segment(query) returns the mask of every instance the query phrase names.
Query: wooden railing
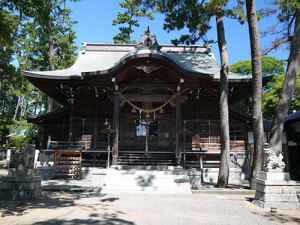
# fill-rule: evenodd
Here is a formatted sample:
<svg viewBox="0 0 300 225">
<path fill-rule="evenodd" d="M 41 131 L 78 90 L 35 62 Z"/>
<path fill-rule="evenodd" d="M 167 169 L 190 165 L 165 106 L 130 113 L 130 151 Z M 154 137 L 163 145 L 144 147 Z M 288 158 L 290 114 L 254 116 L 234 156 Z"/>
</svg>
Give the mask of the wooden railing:
<svg viewBox="0 0 300 225">
<path fill-rule="evenodd" d="M 185 151 L 220 151 L 221 149 L 221 143 L 182 143 L 182 150 Z M 245 141 L 241 140 L 242 141 L 230 141 L 230 150 L 245 150 L 246 148 Z"/>
<path fill-rule="evenodd" d="M 218 167 L 219 162 L 220 164 L 221 144 L 219 143 L 197 143 L 199 144 L 191 143 L 184 143 L 186 144 L 182 144 L 182 148 L 183 164 L 184 167 L 189 166 L 199 167 L 202 170 L 205 164 L 206 167 Z M 230 141 L 230 151 L 242 150 L 246 150 L 246 148 L 245 141 Z"/>
<path fill-rule="evenodd" d="M 84 151 L 107 151 L 108 142 L 99 142 L 83 141 L 70 142 L 64 141 L 49 141 L 48 144 L 47 149 L 80 149 Z"/>
</svg>

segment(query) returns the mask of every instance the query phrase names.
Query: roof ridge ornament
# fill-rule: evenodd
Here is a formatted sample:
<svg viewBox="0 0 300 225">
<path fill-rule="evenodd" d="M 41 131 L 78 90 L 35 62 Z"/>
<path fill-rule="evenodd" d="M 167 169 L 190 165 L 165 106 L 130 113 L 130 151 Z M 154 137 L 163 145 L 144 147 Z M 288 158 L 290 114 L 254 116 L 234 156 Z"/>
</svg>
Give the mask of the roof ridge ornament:
<svg viewBox="0 0 300 225">
<path fill-rule="evenodd" d="M 148 48 L 148 49 L 160 51 L 161 47 L 158 43 L 156 39 L 156 35 L 153 35 L 151 31 L 150 30 L 149 25 L 146 31 L 145 31 L 143 35 L 141 35 L 139 43 L 136 45 L 136 49 L 143 49 Z"/>
</svg>

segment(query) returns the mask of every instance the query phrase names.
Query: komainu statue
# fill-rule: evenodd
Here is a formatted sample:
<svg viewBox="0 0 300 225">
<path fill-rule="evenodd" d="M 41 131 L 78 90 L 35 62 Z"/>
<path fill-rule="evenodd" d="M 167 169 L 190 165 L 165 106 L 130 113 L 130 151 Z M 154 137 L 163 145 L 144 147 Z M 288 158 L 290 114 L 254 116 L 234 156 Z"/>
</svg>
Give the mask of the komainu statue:
<svg viewBox="0 0 300 225">
<path fill-rule="evenodd" d="M 274 148 L 264 148 L 265 154 L 265 161 L 264 168 L 267 172 L 272 170 L 276 170 L 283 171 L 285 167 L 285 163 L 283 162 L 283 158 L 282 154 L 279 154 L 279 156 L 277 156 L 273 149 Z"/>
</svg>

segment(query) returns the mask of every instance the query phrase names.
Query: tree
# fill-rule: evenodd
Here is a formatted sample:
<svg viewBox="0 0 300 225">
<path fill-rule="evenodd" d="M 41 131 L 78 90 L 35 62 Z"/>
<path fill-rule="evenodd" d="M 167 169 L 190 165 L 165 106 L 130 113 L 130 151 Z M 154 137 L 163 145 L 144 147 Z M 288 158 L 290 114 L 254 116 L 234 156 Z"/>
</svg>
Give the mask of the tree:
<svg viewBox="0 0 300 225">
<path fill-rule="evenodd" d="M 7 125 L 11 124 L 13 117 L 16 117 L 25 112 L 21 106 L 24 102 L 19 93 L 26 91 L 26 84 L 23 83 L 24 79 L 19 71 L 13 63 L 16 51 L 17 42 L 20 29 L 20 25 L 22 21 L 29 18 L 32 15 L 31 6 L 42 2 L 35 0 L 31 0 L 24 2 L 16 0 L 9 1 L 0 1 L 0 25 L 1 29 L 0 36 L 0 111 L 1 129 L 4 133 L 7 129 Z"/>
<path fill-rule="evenodd" d="M 76 23 L 70 20 L 70 16 L 71 10 L 65 6 L 65 0 L 51 0 L 41 7 L 36 7 L 36 15 L 32 21 L 26 21 L 23 25 L 22 35 L 19 39 L 20 44 L 18 58 L 20 62 L 20 68 L 26 70 L 51 70 L 67 68 L 74 63 L 76 57 L 75 50 L 78 48 L 74 45 L 76 36 L 71 27 Z M 53 99 L 48 96 L 46 105 L 47 113 L 53 110 Z"/>
<path fill-rule="evenodd" d="M 145 17 L 151 20 L 155 19 L 154 18 L 152 14 L 152 12 L 148 12 L 145 8 L 142 9 L 139 7 L 142 2 L 141 0 L 124 0 L 126 1 L 120 3 L 121 8 L 127 9 L 126 10 L 126 11 L 122 13 L 118 13 L 117 18 L 113 20 L 112 26 L 113 25 L 129 24 L 128 25 L 127 27 L 123 26 L 119 27 L 119 31 L 120 31 L 113 39 L 116 44 L 126 43 L 127 44 L 135 43 L 135 41 L 131 39 L 130 35 L 134 32 L 133 27 L 139 27 L 139 23 L 138 18 Z"/>
<path fill-rule="evenodd" d="M 283 75 L 285 71 L 285 64 L 286 64 L 285 60 L 280 60 L 274 57 L 270 56 L 262 56 L 262 76 L 274 76 Z M 242 60 L 230 65 L 230 71 L 238 74 L 251 76 L 252 74 L 252 69 L 251 60 Z"/>
<path fill-rule="evenodd" d="M 252 114 L 252 122 L 254 141 L 254 148 L 253 161 L 251 169 L 251 181 L 250 188 L 255 190 L 256 186 L 256 178 L 258 178 L 259 172 L 262 170 L 264 161 L 263 149 L 264 143 L 263 116 L 262 118 L 262 65 L 259 34 L 256 9 L 255 0 L 246 0 L 246 4 L 248 23 L 250 40 L 251 52 L 252 76 L 252 95 L 253 99 Z"/>
<path fill-rule="evenodd" d="M 274 76 L 268 85 L 268 90 L 264 92 L 263 97 L 263 105 L 264 115 L 268 118 L 272 118 L 276 113 L 277 108 L 281 94 L 283 89 L 285 77 L 284 75 L 280 76 Z M 292 112 L 295 110 L 299 110 L 300 106 L 300 91 L 299 93 L 300 87 L 300 77 L 299 72 L 297 77 L 296 84 L 296 88 L 293 95 L 292 94 L 292 99 L 289 108 L 288 113 Z"/>
<path fill-rule="evenodd" d="M 271 51 L 287 44 L 289 45 L 290 52 L 283 87 L 277 109 L 274 117 L 272 123 L 272 127 L 270 133 L 269 142 L 269 146 L 273 148 L 277 155 L 281 153 L 282 145 L 282 134 L 284 125 L 287 115 L 294 93 L 296 84 L 296 80 L 298 73 L 300 61 L 300 5 L 299 1 L 295 0 L 281 0 L 274 3 L 277 8 L 270 12 L 277 13 L 277 17 L 279 22 L 268 30 L 265 34 L 279 34 L 279 36 L 273 41 L 271 46 L 265 50 L 265 54 Z"/>
<path fill-rule="evenodd" d="M 262 104 L 263 118 L 271 118 L 275 113 L 276 107 L 278 103 L 280 93 L 282 89 L 283 79 L 282 80 L 285 71 L 285 67 L 286 63 L 284 60 L 279 60 L 274 57 L 268 56 L 262 56 L 262 76 L 273 76 L 272 80 L 263 88 Z M 251 60 L 242 60 L 230 65 L 230 71 L 238 74 L 252 76 L 252 69 Z M 248 96 L 238 103 L 237 103 L 236 107 L 250 114 L 252 113 L 252 97 Z"/>
<path fill-rule="evenodd" d="M 52 70 L 54 67 L 49 66 L 50 56 L 50 44 L 49 40 L 52 40 L 53 46 L 53 64 L 57 70 L 70 66 L 75 60 L 75 53 L 76 47 L 74 46 L 75 32 L 71 29 L 74 22 L 70 21 L 69 16 L 71 12 L 66 6 L 66 0 L 54 0 L 50 1 L 32 0 L 24 1 L 13 0 L 9 1 L 0 1 L 0 24 L 1 28 L 0 35 L 0 125 L 1 132 L 7 132 L 7 127 L 14 123 L 14 119 L 18 120 L 38 113 L 42 113 L 45 107 L 44 102 L 45 97 L 29 83 L 21 74 L 20 69 L 31 70 Z M 49 21 L 51 22 L 52 34 L 47 36 L 49 33 Z M 19 67 L 18 69 L 14 60 L 18 59 Z M 37 128 L 28 128 L 32 130 Z M 2 133 L 0 136 L 5 137 Z M 4 140 L 1 137 L 0 141 Z"/>
<path fill-rule="evenodd" d="M 228 100 L 228 76 L 229 68 L 227 47 L 226 44 L 224 27 L 222 14 L 217 14 L 216 17 L 217 28 L 218 38 L 218 43 L 221 59 L 220 83 L 220 99 L 219 103 L 220 119 L 220 128 L 221 150 L 221 157 L 219 171 L 217 187 L 227 187 L 229 178 L 230 160 L 230 146 L 229 123 Z M 221 8 L 223 6 L 217 6 Z"/>
</svg>

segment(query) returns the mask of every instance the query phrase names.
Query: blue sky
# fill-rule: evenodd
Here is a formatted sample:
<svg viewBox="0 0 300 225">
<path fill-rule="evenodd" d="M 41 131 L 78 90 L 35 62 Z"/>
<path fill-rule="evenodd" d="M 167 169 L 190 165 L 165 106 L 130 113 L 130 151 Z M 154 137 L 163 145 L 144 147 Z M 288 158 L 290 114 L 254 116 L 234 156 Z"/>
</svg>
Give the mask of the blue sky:
<svg viewBox="0 0 300 225">
<path fill-rule="evenodd" d="M 70 7 L 73 12 L 71 16 L 77 23 L 74 27 L 77 37 L 76 43 L 80 50 L 81 46 L 81 42 L 98 43 L 113 43 L 113 38 L 118 32 L 118 26 L 112 26 L 112 21 L 122 9 L 119 5 L 120 0 L 82 0 L 76 3 L 69 3 L 68 7 Z M 251 59 L 250 51 L 248 29 L 247 24 L 241 25 L 237 22 L 229 19 L 225 19 L 224 22 L 230 64 L 234 63 L 240 60 Z M 162 29 L 163 25 L 163 15 L 155 15 L 155 20 L 151 21 L 143 18 L 140 22 L 141 26 L 135 29 L 135 34 L 131 37 L 137 41 L 149 25 L 152 33 L 156 35 L 159 44 L 171 44 L 170 40 L 180 37 L 180 32 L 176 31 L 168 33 Z M 288 59 L 288 52 L 281 49 L 268 55 L 274 56 L 279 59 Z M 207 35 L 208 39 L 217 39 L 217 34 L 215 28 L 215 21 L 212 19 L 211 24 L 213 28 Z M 263 20 L 259 22 L 260 30 L 265 29 L 271 25 L 270 20 Z M 213 44 L 212 50 L 219 63 L 219 53 L 217 44 Z M 261 46 L 264 47 L 268 45 L 271 40 L 267 38 L 263 38 L 261 41 Z M 270 2 L 270 0 L 257 0 L 258 7 L 264 6 L 266 2 Z"/>
</svg>

